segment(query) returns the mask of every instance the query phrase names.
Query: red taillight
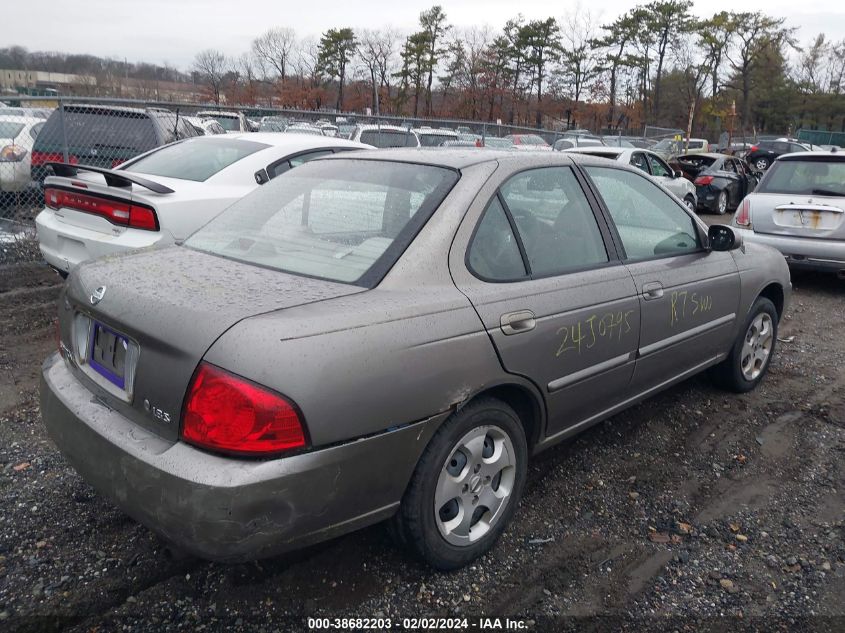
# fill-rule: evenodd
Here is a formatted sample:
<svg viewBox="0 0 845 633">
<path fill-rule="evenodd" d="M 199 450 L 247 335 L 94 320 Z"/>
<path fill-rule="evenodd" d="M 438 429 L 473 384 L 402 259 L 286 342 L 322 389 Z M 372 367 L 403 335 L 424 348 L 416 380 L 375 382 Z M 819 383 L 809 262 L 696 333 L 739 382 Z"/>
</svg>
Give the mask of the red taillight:
<svg viewBox="0 0 845 633">
<path fill-rule="evenodd" d="M 33 150 L 31 156 L 31 166 L 39 166 L 49 162 L 53 162 L 64 163 L 64 156 L 62 153 L 52 152 L 42 152 Z M 70 154 L 68 158 L 68 163 L 73 165 L 78 164 L 78 160 L 76 156 Z"/>
<path fill-rule="evenodd" d="M 79 193 L 62 189 L 45 188 L 45 203 L 47 207 L 54 209 L 67 208 L 98 215 L 115 224 L 132 228 L 155 231 L 159 229 L 155 211 L 151 208 L 141 205 L 104 198 L 93 195 Z"/>
<path fill-rule="evenodd" d="M 758 146 L 756 145 L 754 145 L 750 148 L 749 152 L 753 152 L 758 150 Z"/>
<path fill-rule="evenodd" d="M 202 363 L 196 373 L 187 394 L 183 417 L 182 438 L 188 442 L 204 448 L 238 454 L 263 454 L 276 453 L 306 446 L 306 441 L 303 426 L 298 413 L 289 401 L 273 392 L 207 363 Z"/>
<path fill-rule="evenodd" d="M 747 227 L 751 227 L 750 210 L 750 201 L 747 196 L 740 205 L 735 215 L 734 220 L 737 226 Z"/>
<path fill-rule="evenodd" d="M 712 176 L 701 176 L 696 178 L 694 182 L 695 185 L 699 185 L 703 186 L 710 185 L 715 177 Z"/>
</svg>

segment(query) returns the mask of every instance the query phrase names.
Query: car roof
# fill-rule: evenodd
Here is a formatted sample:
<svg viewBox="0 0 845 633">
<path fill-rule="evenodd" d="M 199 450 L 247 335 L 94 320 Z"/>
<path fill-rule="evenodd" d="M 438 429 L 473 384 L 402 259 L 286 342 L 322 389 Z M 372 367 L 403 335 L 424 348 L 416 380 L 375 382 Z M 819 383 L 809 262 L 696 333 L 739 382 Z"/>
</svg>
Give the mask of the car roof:
<svg viewBox="0 0 845 633">
<path fill-rule="evenodd" d="M 410 132 L 414 131 L 400 126 L 390 125 L 364 124 L 358 124 L 357 126 L 361 131 L 376 130 L 380 129 L 382 130 L 393 131 Z"/>
<path fill-rule="evenodd" d="M 632 153 L 636 151 L 640 152 L 645 151 L 649 151 L 639 148 L 623 148 L 612 146 L 587 146 L 583 147 L 575 147 L 564 150 L 569 153 L 594 154 L 605 154 L 612 153 L 617 155 L 617 157 L 627 153 Z"/>
<path fill-rule="evenodd" d="M 45 122 L 45 119 L 37 117 L 31 117 L 20 115 L 6 114 L 4 108 L 3 111 L 0 111 L 0 121 L 7 121 L 17 123 L 21 123 L 25 124 L 32 123 Z"/>
<path fill-rule="evenodd" d="M 740 158 L 721 153 L 708 152 L 706 153 L 703 152 L 701 153 L 683 154 L 678 156 L 677 158 L 683 158 L 690 157 L 688 158 L 706 157 L 716 159 L 716 160 L 726 158 L 733 158 L 737 160 L 742 160 Z"/>
<path fill-rule="evenodd" d="M 830 150 L 820 151 L 814 151 L 794 152 L 781 155 L 775 159 L 779 161 L 802 160 L 821 161 L 825 159 L 829 159 L 833 162 L 841 162 L 845 161 L 845 152 L 837 150 L 835 151 Z"/>
<path fill-rule="evenodd" d="M 172 111 L 159 109 L 147 109 L 123 106 L 118 106 L 98 104 L 72 103 L 70 104 L 64 104 L 63 107 L 66 111 L 79 112 L 88 112 L 99 113 L 104 111 L 111 112 L 119 112 L 143 115 L 147 115 L 153 112 L 176 114 Z"/>
<path fill-rule="evenodd" d="M 363 149 L 371 146 L 364 144 L 339 138 L 319 135 L 289 134 L 274 132 L 243 132 L 225 134 L 224 140 L 238 139 L 260 143 L 274 147 L 282 147 L 293 152 L 323 147 L 346 147 Z M 213 135 L 211 136 L 199 136 L 188 139 L 184 142 L 202 143 L 219 142 L 222 135 Z"/>
<path fill-rule="evenodd" d="M 496 162 L 504 166 L 532 168 L 537 167 L 579 164 L 608 166 L 608 159 L 565 152 L 516 152 L 504 150 L 488 149 L 480 152 L 478 148 L 466 149 L 454 147 L 452 148 L 397 148 L 381 149 L 363 154 L 355 153 L 342 153 L 320 159 L 322 160 L 336 160 L 346 158 L 361 158 L 372 160 L 402 162 L 435 166 L 459 170 L 483 163 Z M 626 168 L 621 163 L 619 168 Z"/>
</svg>

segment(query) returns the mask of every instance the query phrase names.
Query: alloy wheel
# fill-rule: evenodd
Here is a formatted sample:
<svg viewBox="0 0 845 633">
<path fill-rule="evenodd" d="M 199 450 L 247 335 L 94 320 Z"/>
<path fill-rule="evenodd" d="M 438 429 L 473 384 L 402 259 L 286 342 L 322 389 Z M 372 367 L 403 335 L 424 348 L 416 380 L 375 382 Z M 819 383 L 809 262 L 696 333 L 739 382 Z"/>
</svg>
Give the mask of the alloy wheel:
<svg viewBox="0 0 845 633">
<path fill-rule="evenodd" d="M 751 323 L 746 333 L 740 358 L 741 371 L 745 379 L 749 381 L 755 380 L 765 369 L 772 351 L 774 329 L 771 316 L 766 313 L 760 313 Z"/>
</svg>

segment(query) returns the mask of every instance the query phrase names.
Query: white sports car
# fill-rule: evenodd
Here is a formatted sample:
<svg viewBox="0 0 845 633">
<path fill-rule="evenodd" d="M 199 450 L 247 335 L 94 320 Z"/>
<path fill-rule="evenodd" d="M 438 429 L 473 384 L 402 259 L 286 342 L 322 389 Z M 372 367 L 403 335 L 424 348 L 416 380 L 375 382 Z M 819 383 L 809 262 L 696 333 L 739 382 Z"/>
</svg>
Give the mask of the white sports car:
<svg viewBox="0 0 845 633">
<path fill-rule="evenodd" d="M 127 162 L 114 170 L 80 165 L 52 164 L 55 175 L 45 179 L 45 207 L 36 218 L 36 228 L 41 252 L 48 263 L 64 276 L 81 261 L 140 248 L 168 245 L 184 239 L 234 202 L 276 176 L 311 159 L 342 151 L 372 148 L 368 145 L 329 137 L 264 133 L 248 133 L 197 137 L 154 149 Z"/>
</svg>

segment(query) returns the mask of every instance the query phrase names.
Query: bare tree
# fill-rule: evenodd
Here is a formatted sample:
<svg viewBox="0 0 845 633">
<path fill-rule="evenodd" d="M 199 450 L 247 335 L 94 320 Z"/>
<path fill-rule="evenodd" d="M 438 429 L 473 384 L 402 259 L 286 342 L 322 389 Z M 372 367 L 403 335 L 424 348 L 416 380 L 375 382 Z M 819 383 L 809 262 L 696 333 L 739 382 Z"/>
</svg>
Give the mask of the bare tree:
<svg viewBox="0 0 845 633">
<path fill-rule="evenodd" d="M 226 57 L 222 52 L 212 49 L 207 49 L 197 54 L 194 60 L 193 68 L 198 75 L 201 82 L 208 87 L 215 103 L 219 108 L 221 94 L 228 69 Z"/>
<path fill-rule="evenodd" d="M 282 81 L 286 79 L 296 41 L 296 35 L 294 29 L 277 27 L 270 29 L 252 41 L 252 52 L 263 67 L 272 69 Z"/>
<path fill-rule="evenodd" d="M 583 93 L 600 72 L 600 53 L 595 42 L 598 33 L 596 21 L 589 10 L 584 10 L 580 3 L 576 3 L 575 7 L 560 19 L 561 55 L 561 67 L 564 82 L 569 88 L 570 95 L 574 102 L 574 108 L 577 109 Z"/>
<path fill-rule="evenodd" d="M 381 30 L 362 30 L 359 35 L 359 40 L 357 53 L 370 84 L 373 107 L 373 111 L 377 115 L 381 112 L 380 95 L 381 88 L 386 87 L 389 95 L 390 78 L 397 53 L 399 36 L 389 27 Z"/>
</svg>

